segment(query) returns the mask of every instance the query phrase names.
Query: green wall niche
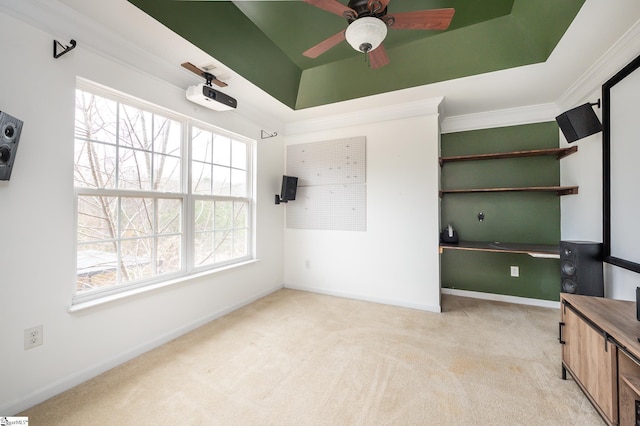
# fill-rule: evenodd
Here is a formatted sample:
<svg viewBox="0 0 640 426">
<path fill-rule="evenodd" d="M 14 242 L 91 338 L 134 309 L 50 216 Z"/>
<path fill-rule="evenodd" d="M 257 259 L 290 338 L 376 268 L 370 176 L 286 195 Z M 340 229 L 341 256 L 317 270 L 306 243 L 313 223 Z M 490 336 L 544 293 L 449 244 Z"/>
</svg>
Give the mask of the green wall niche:
<svg viewBox="0 0 640 426">
<path fill-rule="evenodd" d="M 447 288 L 513 296 L 552 301 L 559 301 L 560 275 L 560 262 L 556 259 L 537 259 L 525 254 L 509 254 L 465 251 L 459 250 L 445 250 L 441 257 L 441 280 L 443 288 Z M 519 266 L 520 277 L 510 277 L 510 266 Z"/>
<path fill-rule="evenodd" d="M 499 193 L 445 194 L 441 200 L 441 223 L 444 228 L 450 222 L 457 231 L 461 240 L 470 241 L 548 244 L 558 245 L 560 238 L 560 198 L 554 193 L 538 193 L 514 192 Z M 442 287 L 557 301 L 559 297 L 560 276 L 558 260 L 534 258 L 525 254 L 495 253 L 455 250 L 445 250 L 441 256 L 441 277 Z M 540 186 L 560 185 L 560 162 L 553 156 L 445 163 L 441 169 L 441 189 Z M 443 134 L 441 138 L 441 156 L 449 156 L 553 148 L 559 147 L 559 131 L 555 121 L 535 124 Z M 520 277 L 510 277 L 510 266 L 520 266 Z M 478 213 L 484 213 L 484 221 L 478 221 Z"/>
</svg>

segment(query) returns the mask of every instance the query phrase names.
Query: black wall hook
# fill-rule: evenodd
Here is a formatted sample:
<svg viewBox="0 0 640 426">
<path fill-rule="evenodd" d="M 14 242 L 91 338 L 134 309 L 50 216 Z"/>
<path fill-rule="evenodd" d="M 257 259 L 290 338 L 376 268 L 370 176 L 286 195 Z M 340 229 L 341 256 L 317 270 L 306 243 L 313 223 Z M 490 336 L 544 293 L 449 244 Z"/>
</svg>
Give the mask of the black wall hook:
<svg viewBox="0 0 640 426">
<path fill-rule="evenodd" d="M 266 139 L 274 137 L 278 135 L 279 134 L 275 131 L 269 133 L 264 130 L 261 130 L 261 139 Z"/>
<path fill-rule="evenodd" d="M 70 44 L 69 46 L 65 46 L 56 40 L 53 41 L 53 57 L 57 59 L 58 58 L 68 52 L 72 50 L 76 47 L 76 41 L 73 39 L 70 40 Z M 58 52 L 58 46 L 63 49 L 59 54 Z"/>
</svg>

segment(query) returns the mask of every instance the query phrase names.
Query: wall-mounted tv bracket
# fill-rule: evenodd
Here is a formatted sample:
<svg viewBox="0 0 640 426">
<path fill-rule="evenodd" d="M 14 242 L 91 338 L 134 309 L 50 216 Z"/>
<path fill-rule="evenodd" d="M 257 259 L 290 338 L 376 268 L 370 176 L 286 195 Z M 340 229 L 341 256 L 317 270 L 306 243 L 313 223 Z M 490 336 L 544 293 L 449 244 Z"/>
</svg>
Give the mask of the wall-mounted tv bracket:
<svg viewBox="0 0 640 426">
<path fill-rule="evenodd" d="M 69 46 L 65 46 L 56 40 L 53 41 L 53 57 L 56 58 L 56 59 L 72 50 L 76 47 L 76 41 L 73 39 L 70 40 L 70 44 Z M 58 48 L 59 47 L 63 50 L 58 53 Z"/>
</svg>

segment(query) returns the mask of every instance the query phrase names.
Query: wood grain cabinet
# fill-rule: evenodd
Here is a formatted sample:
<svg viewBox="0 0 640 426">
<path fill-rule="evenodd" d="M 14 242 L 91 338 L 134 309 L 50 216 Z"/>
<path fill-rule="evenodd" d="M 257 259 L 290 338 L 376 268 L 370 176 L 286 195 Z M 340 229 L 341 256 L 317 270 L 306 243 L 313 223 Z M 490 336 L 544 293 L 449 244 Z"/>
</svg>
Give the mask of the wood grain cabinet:
<svg viewBox="0 0 640 426">
<path fill-rule="evenodd" d="M 562 345 L 562 375 L 565 380 L 568 372 L 606 422 L 611 425 L 636 425 L 639 418 L 636 407 L 640 408 L 640 328 L 640 324 L 637 320 L 635 302 L 615 300 L 604 298 L 561 293 L 561 320 L 559 330 L 559 340 Z"/>
<path fill-rule="evenodd" d="M 628 356 L 619 356 L 618 368 L 619 380 L 618 384 L 619 388 L 619 400 L 620 408 L 619 419 L 621 425 L 637 425 L 637 414 L 640 403 L 640 374 L 640 365 L 635 362 Z"/>
<path fill-rule="evenodd" d="M 606 334 L 597 328 L 575 311 L 572 305 L 564 304 L 562 308 L 561 336 L 562 350 L 563 378 L 566 378 L 567 370 L 609 424 L 617 424 L 617 390 L 614 388 L 615 384 L 617 348 L 608 342 Z"/>
</svg>

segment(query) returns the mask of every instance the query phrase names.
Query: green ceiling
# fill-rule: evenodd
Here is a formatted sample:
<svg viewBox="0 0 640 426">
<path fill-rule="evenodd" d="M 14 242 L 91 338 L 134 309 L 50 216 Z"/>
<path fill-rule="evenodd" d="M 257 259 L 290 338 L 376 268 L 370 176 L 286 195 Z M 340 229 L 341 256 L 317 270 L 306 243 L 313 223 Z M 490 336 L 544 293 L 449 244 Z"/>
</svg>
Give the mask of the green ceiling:
<svg viewBox="0 0 640 426">
<path fill-rule="evenodd" d="M 585 0 L 390 0 L 389 13 L 450 7 L 457 9 L 451 25 L 447 31 L 424 31 L 390 30 L 384 43 L 391 64 L 375 70 L 368 68 L 363 56 L 344 42 L 315 59 L 305 58 L 302 52 L 347 27 L 347 20 L 299 1 L 248 1 L 128 0 L 133 4 L 228 67 L 293 109 L 302 109 L 360 97 L 545 61 L 565 32 Z"/>
</svg>

